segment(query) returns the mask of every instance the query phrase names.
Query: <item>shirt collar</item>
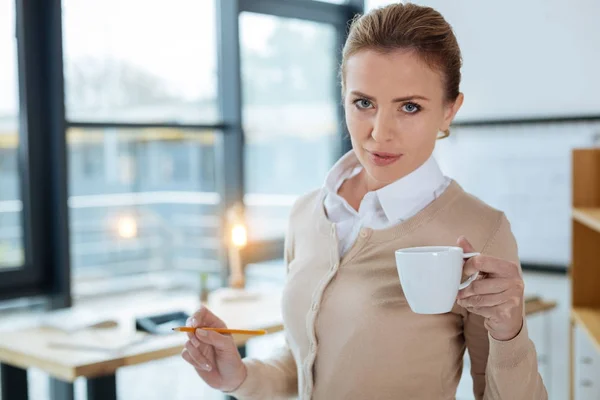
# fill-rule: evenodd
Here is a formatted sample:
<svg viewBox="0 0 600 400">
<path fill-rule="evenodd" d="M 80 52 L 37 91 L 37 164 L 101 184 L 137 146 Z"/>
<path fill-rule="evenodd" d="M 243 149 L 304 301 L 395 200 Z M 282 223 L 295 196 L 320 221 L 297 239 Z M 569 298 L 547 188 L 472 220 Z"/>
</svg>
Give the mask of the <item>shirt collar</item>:
<svg viewBox="0 0 600 400">
<path fill-rule="evenodd" d="M 446 179 L 435 159 L 432 155 L 428 160 L 415 170 L 398 180 L 376 191 L 381 206 L 390 221 L 396 221 L 406 219 L 406 215 L 412 215 L 416 207 L 422 207 L 423 199 L 433 196 L 438 189 L 443 185 Z"/>
<path fill-rule="evenodd" d="M 326 177 L 324 187 L 328 193 L 337 194 L 338 191 L 342 183 L 346 180 L 351 178 L 357 174 L 363 169 L 357 158 L 353 150 L 350 150 L 337 161 L 328 173 Z"/>
<path fill-rule="evenodd" d="M 389 184 L 375 192 L 380 205 L 389 221 L 397 221 L 405 219 L 406 215 L 412 215 L 414 208 L 422 206 L 423 198 L 431 196 L 445 183 L 445 178 L 435 158 L 431 156 L 425 163 L 409 174 Z M 326 193 L 336 195 L 342 183 L 359 173 L 363 169 L 352 149 L 336 162 L 327 175 L 324 186 Z"/>
</svg>

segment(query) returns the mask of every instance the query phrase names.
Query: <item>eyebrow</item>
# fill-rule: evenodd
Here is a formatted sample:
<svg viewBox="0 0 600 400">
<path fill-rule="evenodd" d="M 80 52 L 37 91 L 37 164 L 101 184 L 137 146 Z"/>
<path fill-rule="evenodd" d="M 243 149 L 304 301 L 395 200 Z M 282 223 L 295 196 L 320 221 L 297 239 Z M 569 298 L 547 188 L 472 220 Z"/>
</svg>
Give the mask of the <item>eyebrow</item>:
<svg viewBox="0 0 600 400">
<path fill-rule="evenodd" d="M 411 96 L 407 96 L 393 99 L 392 102 L 402 102 L 418 99 L 428 101 L 430 100 L 426 97 L 419 95 L 409 95 Z M 361 92 L 357 91 L 353 90 L 355 91 L 351 91 L 351 94 L 358 96 L 363 97 L 369 100 L 374 100 L 374 98 Z"/>
</svg>

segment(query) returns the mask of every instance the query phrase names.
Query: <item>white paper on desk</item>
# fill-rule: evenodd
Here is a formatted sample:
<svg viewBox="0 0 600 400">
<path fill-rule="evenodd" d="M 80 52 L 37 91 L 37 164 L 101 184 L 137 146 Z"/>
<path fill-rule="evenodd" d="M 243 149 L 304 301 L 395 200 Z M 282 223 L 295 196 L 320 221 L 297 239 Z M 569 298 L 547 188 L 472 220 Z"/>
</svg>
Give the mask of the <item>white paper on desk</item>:
<svg viewBox="0 0 600 400">
<path fill-rule="evenodd" d="M 51 328 L 67 332 L 73 332 L 87 328 L 100 323 L 113 322 L 116 324 L 116 321 L 104 317 L 95 313 L 89 312 L 88 310 L 66 309 L 62 310 L 52 311 L 45 314 L 40 318 L 40 326 Z"/>
<path fill-rule="evenodd" d="M 240 289 L 225 287 L 223 288 L 216 289 L 209 294 L 209 303 L 223 303 L 234 302 L 255 301 L 260 299 L 262 293 L 257 290 Z"/>
<path fill-rule="evenodd" d="M 89 329 L 52 339 L 48 342 L 48 346 L 56 348 L 62 348 L 71 350 L 90 351 L 116 352 L 125 350 L 148 339 L 149 335 L 142 332 L 125 332 L 115 329 L 105 329 L 101 330 L 95 329 Z"/>
</svg>

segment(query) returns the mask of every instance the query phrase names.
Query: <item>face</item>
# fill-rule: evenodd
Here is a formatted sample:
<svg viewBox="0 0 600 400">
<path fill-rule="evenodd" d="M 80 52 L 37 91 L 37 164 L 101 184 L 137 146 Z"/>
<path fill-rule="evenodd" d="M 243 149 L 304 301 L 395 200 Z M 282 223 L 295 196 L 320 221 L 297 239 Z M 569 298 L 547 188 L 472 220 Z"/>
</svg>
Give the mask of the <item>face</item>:
<svg viewBox="0 0 600 400">
<path fill-rule="evenodd" d="M 362 50 L 347 59 L 345 71 L 345 94 L 344 98 L 345 116 L 351 138 L 353 149 L 366 173 L 368 190 L 376 190 L 405 176 L 421 166 L 432 154 L 438 133 L 447 129 L 462 103 L 462 94 L 453 102 L 445 102 L 442 76 L 423 62 L 416 53 L 409 51 L 396 51 L 386 54 L 379 53 L 371 50 Z"/>
</svg>

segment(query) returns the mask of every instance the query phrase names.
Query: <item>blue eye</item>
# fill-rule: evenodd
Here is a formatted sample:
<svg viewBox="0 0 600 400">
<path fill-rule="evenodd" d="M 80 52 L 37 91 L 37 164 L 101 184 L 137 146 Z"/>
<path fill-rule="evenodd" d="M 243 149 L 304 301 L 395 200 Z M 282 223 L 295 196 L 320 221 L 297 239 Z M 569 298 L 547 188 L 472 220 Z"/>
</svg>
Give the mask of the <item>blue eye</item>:
<svg viewBox="0 0 600 400">
<path fill-rule="evenodd" d="M 358 109 L 368 109 L 373 107 L 373 106 L 370 100 L 364 99 L 358 99 L 354 101 L 353 102 Z"/>
<path fill-rule="evenodd" d="M 417 113 L 421 108 L 418 104 L 414 103 L 407 103 L 402 106 L 402 110 L 407 113 L 412 114 Z"/>
</svg>

